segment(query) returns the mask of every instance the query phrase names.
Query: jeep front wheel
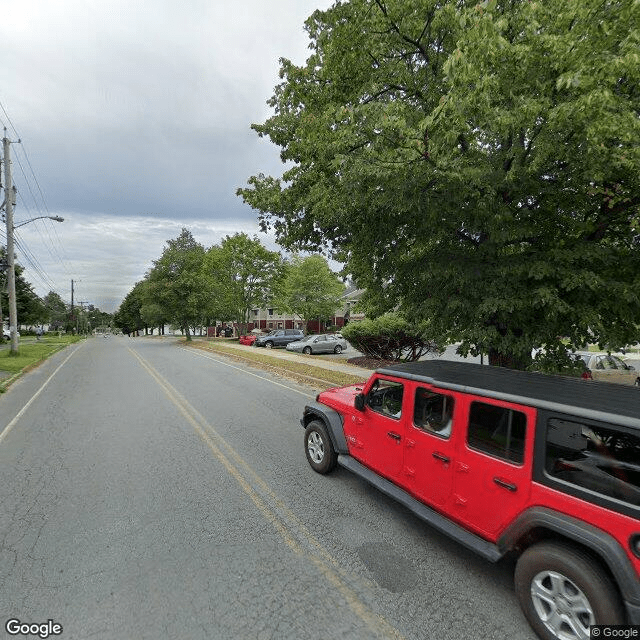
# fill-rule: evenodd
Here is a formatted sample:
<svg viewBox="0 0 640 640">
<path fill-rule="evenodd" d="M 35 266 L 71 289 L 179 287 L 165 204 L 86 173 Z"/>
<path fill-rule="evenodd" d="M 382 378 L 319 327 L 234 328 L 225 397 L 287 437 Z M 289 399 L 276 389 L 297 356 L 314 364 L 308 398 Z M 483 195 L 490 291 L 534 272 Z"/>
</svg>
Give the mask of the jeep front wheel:
<svg viewBox="0 0 640 640">
<path fill-rule="evenodd" d="M 616 589 L 600 566 L 587 554 L 578 549 L 563 544 L 543 542 L 527 549 L 519 558 L 515 572 L 515 590 L 521 607 L 531 626 L 541 638 L 549 640 L 588 640 L 590 636 L 590 626 L 604 624 L 624 624 L 624 615 Z"/>
<path fill-rule="evenodd" d="M 304 441 L 306 457 L 313 470 L 321 474 L 327 474 L 335 468 L 337 461 L 337 455 L 334 449 L 327 429 L 322 422 L 315 420 L 310 422 L 305 431 Z"/>
</svg>

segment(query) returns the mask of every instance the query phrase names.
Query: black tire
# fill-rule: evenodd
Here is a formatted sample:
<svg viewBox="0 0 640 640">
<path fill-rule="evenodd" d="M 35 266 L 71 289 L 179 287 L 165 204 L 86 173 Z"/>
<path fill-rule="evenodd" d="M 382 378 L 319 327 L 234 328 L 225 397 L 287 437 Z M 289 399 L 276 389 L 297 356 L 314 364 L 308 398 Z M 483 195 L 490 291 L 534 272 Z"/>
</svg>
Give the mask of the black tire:
<svg viewBox="0 0 640 640">
<path fill-rule="evenodd" d="M 334 349 L 334 353 L 336 354 L 340 354 L 342 351 L 342 347 L 340 345 L 336 345 Z"/>
<path fill-rule="evenodd" d="M 313 470 L 321 474 L 326 474 L 332 471 L 335 467 L 337 463 L 337 456 L 326 427 L 320 420 L 314 420 L 309 423 L 305 431 L 304 440 L 305 453 L 308 461 Z"/>
<path fill-rule="evenodd" d="M 265 347 L 268 349 L 269 349 L 273 348 L 274 344 L 272 341 L 268 341 L 265 343 Z"/>
<path fill-rule="evenodd" d="M 615 625 L 624 624 L 625 618 L 620 601 L 620 595 L 603 569 L 589 554 L 578 548 L 556 542 L 542 542 L 527 549 L 519 558 L 515 570 L 515 590 L 521 607 L 530 625 L 540 638 L 551 640 L 589 637 L 589 626 L 605 624 Z"/>
<path fill-rule="evenodd" d="M 634 385 L 634 386 L 639 387 L 640 387 L 640 378 L 636 378 Z"/>
<path fill-rule="evenodd" d="M 311 347 L 307 346 L 303 348 L 303 353 L 307 355 L 308 355 L 312 354 L 312 350 Z"/>
</svg>

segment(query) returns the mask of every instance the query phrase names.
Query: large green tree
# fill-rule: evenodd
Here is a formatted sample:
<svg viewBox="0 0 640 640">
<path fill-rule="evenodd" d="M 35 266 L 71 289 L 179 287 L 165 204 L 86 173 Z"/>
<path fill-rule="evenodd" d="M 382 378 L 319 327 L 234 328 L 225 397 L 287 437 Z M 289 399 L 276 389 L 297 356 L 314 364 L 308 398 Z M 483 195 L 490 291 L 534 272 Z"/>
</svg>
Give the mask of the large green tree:
<svg viewBox="0 0 640 640">
<path fill-rule="evenodd" d="M 245 233 L 237 233 L 232 236 L 226 236 L 219 246 L 214 246 L 208 251 L 205 263 L 206 272 L 210 280 L 211 299 L 209 303 L 214 305 L 219 317 L 231 319 L 239 325 L 243 333 L 246 329 L 252 309 L 263 306 L 272 298 L 274 289 L 281 278 L 283 262 L 280 254 L 267 249 L 255 235 L 252 239 Z"/>
<path fill-rule="evenodd" d="M 150 308 L 144 306 L 152 303 L 159 306 L 169 321 L 182 328 L 186 332 L 187 340 L 191 339 L 190 328 L 202 325 L 204 321 L 207 295 L 207 281 L 203 269 L 205 250 L 201 244 L 197 243 L 188 229 L 184 228 L 176 239 L 168 240 L 160 258 L 154 261 L 154 266 L 147 275 L 141 308 L 141 312 L 148 313 Z"/>
<path fill-rule="evenodd" d="M 19 324 L 32 325 L 42 323 L 47 320 L 47 312 L 42 300 L 35 292 L 32 285 L 23 276 L 24 268 L 16 262 L 15 271 L 16 310 Z M 7 281 L 8 269 L 6 259 L 6 247 L 0 247 L 0 318 L 6 321 L 9 315 L 9 309 L 7 287 Z"/>
<path fill-rule="evenodd" d="M 640 204 L 640 3 L 633 0 L 539 0 L 534 2 L 442 0 L 352 0 L 315 13 L 306 23 L 313 53 L 303 67 L 283 59 L 280 82 L 270 103 L 275 115 L 252 128 L 281 147 L 281 158 L 291 164 L 281 177 L 255 175 L 239 194 L 259 212 L 263 228 L 274 228 L 280 243 L 293 250 L 330 246 L 360 286 L 367 289 L 367 310 L 373 314 L 396 308 L 413 318 L 429 318 L 438 338 L 462 340 L 462 351 L 488 351 L 492 364 L 527 367 L 532 347 L 546 344 L 551 353 L 563 348 L 559 338 L 567 335 L 574 346 L 588 340 L 616 346 L 637 339 L 636 326 L 640 319 L 640 255 L 637 230 Z"/>
<path fill-rule="evenodd" d="M 115 326 L 120 328 L 123 332 L 129 335 L 145 327 L 145 322 L 142 316 L 141 311 L 146 299 L 146 282 L 142 281 L 135 284 L 134 286 L 125 297 L 114 315 L 114 322 Z"/>
<path fill-rule="evenodd" d="M 305 257 L 295 256 L 287 265 L 282 283 L 273 302 L 279 309 L 296 315 L 305 322 L 305 327 L 310 320 L 331 318 L 335 314 L 340 305 L 340 298 L 346 287 L 336 274 L 332 272 L 325 258 L 319 254 Z"/>
<path fill-rule="evenodd" d="M 43 303 L 45 307 L 47 316 L 46 321 L 49 325 L 50 330 L 55 330 L 63 328 L 68 318 L 68 310 L 67 306 L 58 293 L 51 290 L 43 299 Z"/>
</svg>

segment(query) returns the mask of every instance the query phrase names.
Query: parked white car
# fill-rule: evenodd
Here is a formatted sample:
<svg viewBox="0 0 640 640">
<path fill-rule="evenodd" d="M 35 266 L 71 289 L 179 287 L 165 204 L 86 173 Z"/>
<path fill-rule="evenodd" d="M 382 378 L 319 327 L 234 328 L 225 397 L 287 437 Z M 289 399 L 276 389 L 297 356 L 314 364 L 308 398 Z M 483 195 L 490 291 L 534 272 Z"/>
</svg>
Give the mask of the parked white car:
<svg viewBox="0 0 640 640">
<path fill-rule="evenodd" d="M 640 373 L 632 366 L 625 363 L 621 358 L 604 353 L 578 352 L 575 354 L 580 356 L 591 373 L 594 380 L 613 382 L 640 386 Z"/>
</svg>

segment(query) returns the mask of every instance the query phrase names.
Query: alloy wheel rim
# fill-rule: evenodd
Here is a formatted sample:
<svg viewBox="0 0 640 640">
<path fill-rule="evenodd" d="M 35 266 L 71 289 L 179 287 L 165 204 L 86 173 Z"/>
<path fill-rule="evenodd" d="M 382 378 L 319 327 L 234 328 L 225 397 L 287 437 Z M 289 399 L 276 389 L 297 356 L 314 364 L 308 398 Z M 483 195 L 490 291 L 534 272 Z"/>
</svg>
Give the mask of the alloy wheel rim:
<svg viewBox="0 0 640 640">
<path fill-rule="evenodd" d="M 309 436 L 307 444 L 307 448 L 310 456 L 314 463 L 321 463 L 324 457 L 324 443 L 321 436 L 317 432 L 313 431 Z"/>
<path fill-rule="evenodd" d="M 565 576 L 555 571 L 544 571 L 537 574 L 531 582 L 531 597 L 537 615 L 549 631 L 559 640 L 588 640 L 590 636 L 590 626 L 595 624 L 595 617 L 588 599 L 582 591 L 574 582 Z"/>
</svg>

